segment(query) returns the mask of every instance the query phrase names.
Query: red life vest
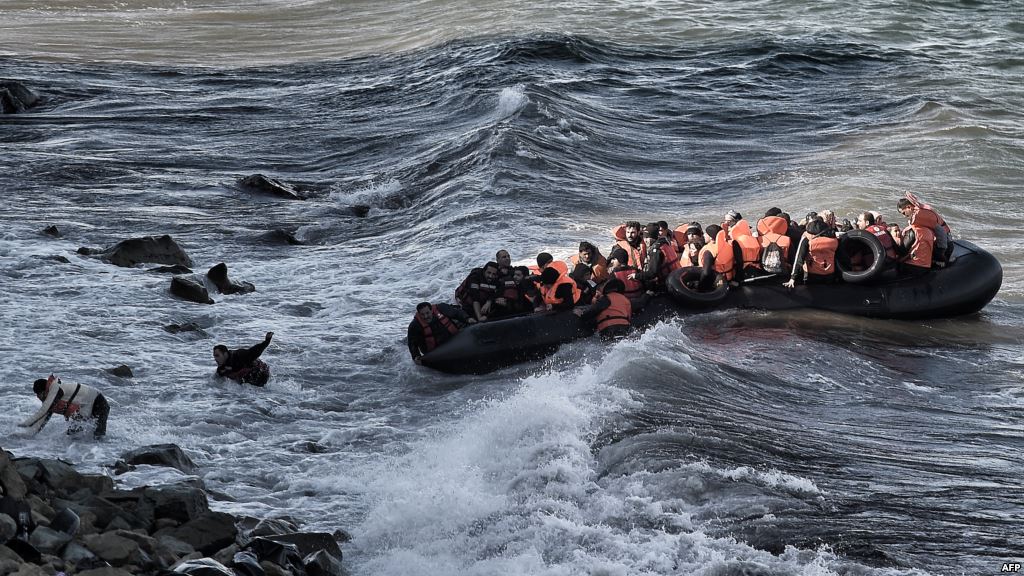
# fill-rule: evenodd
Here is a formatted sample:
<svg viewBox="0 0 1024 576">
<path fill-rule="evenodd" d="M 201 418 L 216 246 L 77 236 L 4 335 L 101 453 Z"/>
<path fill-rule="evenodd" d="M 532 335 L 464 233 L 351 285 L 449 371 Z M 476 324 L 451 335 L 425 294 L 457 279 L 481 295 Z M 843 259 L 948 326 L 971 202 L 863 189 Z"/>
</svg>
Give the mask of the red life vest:
<svg viewBox="0 0 1024 576">
<path fill-rule="evenodd" d="M 621 293 L 613 292 L 604 296 L 610 301 L 610 305 L 599 313 L 596 319 L 598 332 L 602 331 L 612 326 L 622 325 L 629 326 L 631 321 L 631 304 L 629 299 Z"/>
<path fill-rule="evenodd" d="M 432 322 L 423 322 L 417 313 L 415 318 L 422 328 L 426 347 L 426 352 L 429 352 L 436 348 L 438 344 L 436 336 L 433 334 L 433 330 L 431 326 Z M 432 316 L 452 335 L 456 334 L 459 329 L 454 323 L 438 310 L 437 305 L 432 305 Z"/>
<path fill-rule="evenodd" d="M 702 266 L 705 253 L 711 254 L 714 259 L 714 270 L 720 274 L 722 274 L 727 281 L 732 280 L 734 273 L 733 265 L 734 261 L 732 246 L 732 242 L 727 239 L 725 230 L 720 230 L 716 236 L 715 241 L 704 246 L 701 250 L 698 257 L 698 265 Z"/>
<path fill-rule="evenodd" d="M 903 261 L 905 264 L 930 269 L 932 265 L 932 255 L 934 247 L 935 236 L 931 229 L 916 224 L 912 224 L 903 231 L 904 235 L 908 229 L 913 229 L 915 236 L 915 242 L 910 251 L 905 257 Z"/>
<path fill-rule="evenodd" d="M 572 287 L 572 305 L 579 301 L 581 294 L 575 280 L 563 274 L 551 285 L 541 285 L 540 290 L 544 302 L 553 306 L 563 304 L 563 301 L 555 295 L 560 285 L 567 284 Z"/>
<path fill-rule="evenodd" d="M 761 245 L 759 241 L 753 237 L 750 231 L 749 224 L 744 220 L 739 220 L 732 228 L 731 233 L 734 243 L 739 245 L 743 258 L 742 267 L 760 268 L 760 259 Z"/>
<path fill-rule="evenodd" d="M 807 274 L 823 276 L 832 275 L 835 271 L 835 254 L 839 243 L 837 239 L 823 236 L 815 236 L 805 233 L 809 240 L 808 253 L 804 264 Z"/>
<path fill-rule="evenodd" d="M 590 266 L 593 273 L 593 278 L 595 282 L 600 283 L 604 282 L 610 277 L 607 268 L 607 259 L 602 255 L 598 255 L 597 262 L 588 264 Z M 570 257 L 570 261 L 574 267 L 579 264 L 579 255 L 577 254 Z"/>
<path fill-rule="evenodd" d="M 659 250 L 662 255 L 661 263 L 659 268 L 658 277 L 659 282 L 664 283 L 672 272 L 680 268 L 680 258 L 678 253 L 671 243 L 661 243 Z"/>
<path fill-rule="evenodd" d="M 50 410 L 51 413 L 63 415 L 67 418 L 73 415 L 79 411 L 81 407 L 79 404 L 73 402 L 75 394 L 78 390 L 77 385 L 74 393 L 66 399 L 57 400 Z M 60 379 L 48 379 L 44 397 L 49 396 L 51 385 L 60 385 Z"/>
<path fill-rule="evenodd" d="M 633 268 L 625 267 L 620 267 L 615 270 L 612 275 L 616 278 L 623 282 L 624 286 L 623 295 L 629 298 L 637 298 L 643 294 L 644 290 L 643 284 L 637 280 L 628 278 L 637 271 Z"/>
<path fill-rule="evenodd" d="M 876 236 L 885 251 L 886 257 L 892 261 L 896 261 L 898 257 L 892 237 L 887 228 L 884 224 L 874 224 L 866 227 L 864 230 L 871 233 Z"/>
<path fill-rule="evenodd" d="M 620 247 L 625 251 L 628 256 L 628 261 L 625 263 L 619 263 L 636 268 L 642 268 L 646 262 L 647 256 L 647 248 L 645 243 L 641 242 L 638 248 L 634 248 L 627 240 L 621 240 L 616 243 Z"/>
</svg>

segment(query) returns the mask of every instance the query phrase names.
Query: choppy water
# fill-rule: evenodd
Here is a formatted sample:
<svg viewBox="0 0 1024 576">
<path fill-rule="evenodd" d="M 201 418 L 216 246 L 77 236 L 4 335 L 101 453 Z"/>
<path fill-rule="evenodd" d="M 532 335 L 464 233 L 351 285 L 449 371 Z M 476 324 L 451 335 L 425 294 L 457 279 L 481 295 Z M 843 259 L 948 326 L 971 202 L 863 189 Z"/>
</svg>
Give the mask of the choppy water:
<svg viewBox="0 0 1024 576">
<path fill-rule="evenodd" d="M 61 456 L 97 469 L 137 444 L 174 441 L 194 455 L 222 510 L 259 515 L 292 515 L 313 529 L 349 529 L 346 562 L 355 574 L 988 574 L 1021 557 L 1024 303 L 1020 186 L 1024 172 L 1021 8 L 1018 3 L 721 3 L 377 3 L 132 1 L 113 4 L 67 1 L 0 3 L 0 78 L 20 80 L 45 97 L 41 108 L 0 119 L 0 341 L 1 446 L 19 453 Z M 624 219 L 716 222 L 731 208 L 753 216 L 776 204 L 796 215 L 830 207 L 845 217 L 868 208 L 895 215 L 894 202 L 908 188 L 939 207 L 959 234 L 994 253 L 1004 265 L 1003 291 L 980 314 L 928 323 L 875 321 L 817 313 L 726 312 L 683 317 L 611 348 L 590 340 L 567 346 L 550 360 L 476 377 L 449 377 L 412 366 L 402 341 L 416 301 L 447 299 L 466 272 L 506 246 L 521 260 L 545 248 L 565 255 L 583 238 L 608 246 L 607 229 Z M 200 306 L 171 298 L 165 277 L 76 256 L 78 246 L 103 246 L 133 235 L 174 235 L 203 271 L 221 260 L 259 291 Z M 18 436 L 14 424 L 37 407 L 27 386 L 51 371 L 101 388 L 113 404 L 110 438 L 101 444 L 66 437 L 56 421 L 34 440 Z M 249 345 L 270 329 L 278 334 L 265 357 L 276 374 L 267 390 L 241 388 L 212 380 L 212 344 Z M 313 196 L 302 203 L 250 196 L 234 187 L 237 177 L 259 172 L 307 187 Z M 168 334 L 162 326 L 192 321 L 208 335 Z M 309 244 L 291 247 L 266 234 L 278 228 Z M 135 378 L 119 380 L 102 369 L 125 363 Z M 142 469 L 126 482 L 151 482 L 161 474 Z M 59 240 L 39 234 L 50 223 L 64 232 Z M 363 219 L 350 208 L 372 206 Z"/>
</svg>

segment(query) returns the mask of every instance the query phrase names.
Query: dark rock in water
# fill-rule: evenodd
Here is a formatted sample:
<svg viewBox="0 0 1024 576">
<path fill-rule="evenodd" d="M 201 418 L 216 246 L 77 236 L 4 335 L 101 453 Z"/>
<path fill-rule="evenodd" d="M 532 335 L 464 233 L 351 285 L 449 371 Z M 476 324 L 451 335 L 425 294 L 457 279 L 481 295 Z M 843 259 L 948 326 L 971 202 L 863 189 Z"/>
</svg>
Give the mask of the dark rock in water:
<svg viewBox="0 0 1024 576">
<path fill-rule="evenodd" d="M 294 533 L 299 529 L 294 523 L 287 520 L 281 519 L 261 519 L 251 530 L 248 534 L 249 537 L 254 537 L 280 535 Z"/>
<path fill-rule="evenodd" d="M 159 273 L 182 274 L 192 274 L 193 270 L 185 266 L 179 265 L 174 265 L 172 266 L 163 266 L 151 268 L 147 270 L 148 272 Z"/>
<path fill-rule="evenodd" d="M 138 465 L 143 464 L 148 465 L 172 467 L 186 474 L 194 474 L 199 470 L 195 464 L 179 446 L 170 443 L 147 446 L 131 450 L 123 454 L 121 458 L 128 464 Z"/>
<path fill-rule="evenodd" d="M 136 469 L 136 466 L 129 464 L 122 460 L 117 460 L 111 468 L 113 469 L 115 475 L 121 475 Z"/>
<path fill-rule="evenodd" d="M 205 493 L 202 489 L 185 484 L 172 484 L 172 485 L 145 489 L 145 498 L 153 503 L 153 509 L 154 519 L 167 518 L 183 523 L 197 519 L 209 511 L 209 504 Z"/>
<path fill-rule="evenodd" d="M 140 263 L 153 263 L 191 267 L 193 264 L 191 259 L 177 243 L 168 234 L 159 237 L 151 236 L 127 239 L 119 242 L 103 253 L 104 259 L 118 266 L 130 267 Z"/>
<path fill-rule="evenodd" d="M 237 534 L 237 529 L 234 523 L 234 519 L 230 514 L 219 512 L 206 512 L 200 516 L 173 529 L 166 529 L 165 533 L 186 543 L 204 554 L 211 554 L 233 543 Z"/>
<path fill-rule="evenodd" d="M 6 451 L 0 450 L 0 485 L 3 489 L 2 494 L 8 497 L 19 500 L 24 498 L 28 492 L 25 482 L 21 477 Z"/>
<path fill-rule="evenodd" d="M 332 534 L 336 542 L 351 542 L 352 538 L 351 534 L 346 531 L 342 529 L 336 529 Z"/>
<path fill-rule="evenodd" d="M 362 218 L 367 216 L 370 209 L 370 205 L 354 205 L 350 207 L 350 209 L 353 215 Z"/>
<path fill-rule="evenodd" d="M 196 336 L 205 337 L 209 336 L 201 326 L 193 322 L 189 322 L 182 324 L 171 324 L 164 326 L 164 330 L 172 334 L 185 333 L 195 333 Z"/>
<path fill-rule="evenodd" d="M 261 237 L 266 240 L 273 243 L 292 245 L 306 245 L 307 243 L 298 239 L 293 233 L 282 229 L 275 229 L 262 235 Z"/>
<path fill-rule="evenodd" d="M 62 235 L 56 225 L 50 225 L 43 229 L 42 232 L 43 234 L 54 237 L 61 237 Z"/>
<path fill-rule="evenodd" d="M 47 260 L 65 264 L 70 264 L 70 260 L 64 256 L 60 255 L 52 255 L 44 258 Z"/>
<path fill-rule="evenodd" d="M 227 267 L 225 263 L 219 263 L 211 268 L 207 273 L 207 276 L 214 284 L 222 294 L 233 294 L 240 293 L 245 294 L 255 291 L 255 286 L 249 282 L 238 283 L 231 281 L 227 272 Z"/>
<path fill-rule="evenodd" d="M 89 247 L 80 247 L 76 252 L 77 254 L 86 256 L 90 256 L 101 252 L 103 250 Z"/>
<path fill-rule="evenodd" d="M 133 378 L 134 374 L 129 366 L 123 364 L 116 367 L 110 368 L 105 369 L 105 371 L 115 376 L 122 378 Z"/>
<path fill-rule="evenodd" d="M 261 563 L 268 562 L 281 567 L 295 569 L 302 569 L 302 556 L 295 544 L 278 542 L 262 537 L 255 537 L 245 544 L 245 550 L 256 556 Z"/>
<path fill-rule="evenodd" d="M 2 81 L 0 84 L 0 114 L 10 114 L 23 112 L 37 104 L 39 101 L 39 97 L 21 83 L 13 81 Z"/>
<path fill-rule="evenodd" d="M 189 576 L 235 576 L 235 572 L 222 564 L 211 558 L 200 558 L 187 561 L 177 564 L 173 572 L 176 574 L 183 574 Z"/>
<path fill-rule="evenodd" d="M 303 561 L 303 566 L 308 576 L 344 576 L 346 572 L 341 563 L 340 557 L 336 557 L 324 550 L 320 550 L 306 556 Z"/>
<path fill-rule="evenodd" d="M 269 178 L 261 174 L 253 174 L 239 180 L 238 184 L 242 187 L 250 190 L 268 194 L 279 197 L 294 200 L 305 200 L 295 187 L 276 179 Z"/>
<path fill-rule="evenodd" d="M 291 544 L 295 545 L 302 556 L 306 556 L 315 552 L 322 550 L 326 551 L 337 558 L 342 560 L 342 551 L 331 534 L 322 532 L 305 532 L 289 534 L 265 536 L 267 539 L 284 544 Z"/>
<path fill-rule="evenodd" d="M 208 304 L 212 304 L 215 302 L 209 296 L 206 286 L 194 277 L 182 276 L 176 276 L 172 278 L 170 289 L 171 294 L 193 302 Z"/>
</svg>

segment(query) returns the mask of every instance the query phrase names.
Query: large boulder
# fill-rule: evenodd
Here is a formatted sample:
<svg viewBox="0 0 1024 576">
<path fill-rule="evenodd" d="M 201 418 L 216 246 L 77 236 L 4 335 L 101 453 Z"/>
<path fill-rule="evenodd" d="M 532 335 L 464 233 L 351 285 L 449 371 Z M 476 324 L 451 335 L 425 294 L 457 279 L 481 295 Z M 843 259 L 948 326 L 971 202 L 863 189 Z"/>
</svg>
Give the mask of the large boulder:
<svg viewBox="0 0 1024 576">
<path fill-rule="evenodd" d="M 159 538 L 162 533 L 186 543 L 204 554 L 212 554 L 233 543 L 237 535 L 237 529 L 232 516 L 226 513 L 210 511 L 176 528 L 162 530 L 154 535 Z"/>
<path fill-rule="evenodd" d="M 186 474 L 194 474 L 198 471 L 198 467 L 180 447 L 172 443 L 145 446 L 134 449 L 122 454 L 121 458 L 128 464 L 172 467 Z"/>
<path fill-rule="evenodd" d="M 0 450 L 0 485 L 3 489 L 0 493 L 7 496 L 17 499 L 22 499 L 27 495 L 28 490 L 24 481 L 19 474 L 17 469 L 12 462 L 7 452 Z"/>
<path fill-rule="evenodd" d="M 230 294 L 241 293 L 243 294 L 255 291 L 255 286 L 248 282 L 237 283 L 231 280 L 228 276 L 227 267 L 225 263 L 220 263 L 210 268 L 206 275 L 217 288 L 221 294 Z"/>
<path fill-rule="evenodd" d="M 193 266 L 192 260 L 176 242 L 168 234 L 159 237 L 151 236 L 127 239 L 119 242 L 109 249 L 102 253 L 102 257 L 113 264 L 124 267 L 130 267 L 142 263 L 154 263 L 189 267 Z"/>
<path fill-rule="evenodd" d="M 0 81 L 0 114 L 4 114 L 21 113 L 34 106 L 39 102 L 39 97 L 32 91 L 19 82 L 13 81 Z"/>
<path fill-rule="evenodd" d="M 261 174 L 254 174 L 243 178 L 238 181 L 238 185 L 243 189 L 253 192 L 257 192 L 271 195 L 282 198 L 293 200 L 303 200 L 305 199 L 295 187 L 279 180 L 267 177 Z"/>
<path fill-rule="evenodd" d="M 214 300 L 210 298 L 209 293 L 204 283 L 195 276 L 174 276 L 171 281 L 170 288 L 171 294 L 192 302 L 207 304 L 213 304 Z"/>
<path fill-rule="evenodd" d="M 155 519 L 168 518 L 185 523 L 200 517 L 210 510 L 206 494 L 202 489 L 185 484 L 174 484 L 167 486 L 162 486 L 158 488 L 147 488 L 145 492 L 146 496 L 153 504 Z"/>
<path fill-rule="evenodd" d="M 109 532 L 101 534 L 88 535 L 83 538 L 85 546 L 98 557 L 114 566 L 124 566 L 129 564 L 140 565 L 148 562 L 149 558 L 142 550 L 139 543 L 113 532 Z"/>
</svg>

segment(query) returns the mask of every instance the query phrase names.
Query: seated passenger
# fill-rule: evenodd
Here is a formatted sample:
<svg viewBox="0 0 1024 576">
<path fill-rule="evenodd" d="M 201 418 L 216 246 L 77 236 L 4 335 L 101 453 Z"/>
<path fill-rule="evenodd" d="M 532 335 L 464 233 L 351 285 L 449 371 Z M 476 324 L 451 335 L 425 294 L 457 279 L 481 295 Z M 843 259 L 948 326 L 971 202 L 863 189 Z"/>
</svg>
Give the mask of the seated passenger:
<svg viewBox="0 0 1024 576">
<path fill-rule="evenodd" d="M 835 253 L 838 246 L 838 239 L 827 236 L 828 230 L 826 224 L 820 219 L 812 219 L 807 225 L 805 233 L 797 249 L 790 280 L 783 284 L 789 288 L 793 288 L 799 278 L 803 277 L 805 283 L 828 283 L 834 280 L 836 271 L 835 260 Z"/>
<path fill-rule="evenodd" d="M 532 301 L 536 294 L 536 289 L 533 283 L 529 279 L 529 269 L 524 266 L 513 267 L 511 277 L 499 280 L 499 294 L 493 301 L 490 318 L 505 317 L 532 311 L 533 307 Z"/>
<path fill-rule="evenodd" d="M 461 327 L 476 322 L 459 307 L 442 303 L 434 305 L 428 302 L 422 302 L 416 306 L 416 314 L 408 329 L 408 347 L 415 364 L 421 364 L 421 357 L 449 340 L 458 332 Z"/>
<path fill-rule="evenodd" d="M 579 290 L 574 280 L 567 275 L 561 273 L 553 267 L 547 267 L 540 275 L 539 300 L 535 309 L 539 311 L 546 310 L 568 310 L 574 307 L 580 296 Z"/>
<path fill-rule="evenodd" d="M 595 321 L 597 330 L 602 339 L 608 340 L 615 339 L 621 339 L 627 335 L 631 327 L 632 303 L 627 297 L 623 295 L 624 285 L 619 279 L 613 279 L 608 281 L 604 287 L 604 294 L 586 309 L 580 308 L 573 311 L 585 321 Z"/>
<path fill-rule="evenodd" d="M 771 274 L 787 274 L 790 269 L 789 263 L 792 256 L 791 251 L 792 244 L 790 238 L 787 234 L 789 226 L 788 217 L 783 218 L 781 210 L 775 208 L 766 212 L 766 216 L 757 223 L 759 235 L 758 239 L 761 247 L 761 269 L 765 272 Z"/>
<path fill-rule="evenodd" d="M 737 282 L 743 282 L 746 277 L 754 277 L 763 275 L 761 268 L 761 245 L 757 238 L 753 237 L 749 225 L 745 219 L 741 219 L 732 225 L 731 236 L 733 241 L 735 276 Z"/>
<path fill-rule="evenodd" d="M 666 221 L 659 221 L 657 224 L 659 228 L 659 237 L 664 238 L 672 247 L 678 255 L 682 250 L 682 248 L 685 243 L 685 239 L 680 236 L 677 236 L 672 229 L 670 229 Z"/>
<path fill-rule="evenodd" d="M 908 198 L 900 199 L 897 205 L 900 212 L 907 217 L 912 225 L 930 229 L 934 238 L 933 260 L 941 266 L 947 262 L 952 252 L 953 246 L 949 228 L 943 219 L 931 206 L 921 203 L 912 194 L 908 193 Z"/>
<path fill-rule="evenodd" d="M 570 276 L 576 283 L 578 290 L 579 288 L 580 295 L 577 301 L 576 305 L 589 305 L 593 302 L 597 289 L 597 283 L 593 280 L 594 276 L 591 268 L 586 264 L 576 264 Z"/>
<path fill-rule="evenodd" d="M 728 238 L 725 231 L 717 225 L 712 224 L 706 228 L 705 238 L 708 242 L 701 250 L 698 256 L 698 260 L 702 269 L 701 275 L 698 285 L 698 291 L 710 291 L 719 277 L 725 282 L 732 281 L 734 274 L 734 254 L 732 242 Z"/>
<path fill-rule="evenodd" d="M 900 256 L 898 268 L 901 275 L 908 276 L 917 276 L 925 274 L 933 267 L 933 254 L 937 247 L 937 241 L 932 228 L 920 224 L 916 222 L 915 214 L 911 213 L 907 215 L 910 223 L 898 236 L 894 236 L 896 253 Z"/>
<path fill-rule="evenodd" d="M 619 265 L 637 268 L 642 268 L 647 260 L 646 247 L 641 236 L 641 226 L 639 222 L 630 221 L 614 230 L 618 242 L 613 245 L 607 258 L 611 268 Z"/>
<path fill-rule="evenodd" d="M 495 261 L 498 265 L 499 279 L 511 279 L 513 272 L 510 253 L 506 250 L 502 249 L 502 250 L 497 251 Z"/>
<path fill-rule="evenodd" d="M 858 217 L 856 225 L 857 229 L 871 233 L 879 240 L 885 252 L 888 259 L 893 262 L 897 260 L 897 255 L 894 242 L 892 237 L 884 223 L 877 223 L 873 212 L 863 212 Z"/>
<path fill-rule="evenodd" d="M 586 264 L 591 268 L 594 281 L 598 283 L 603 283 L 609 278 L 608 265 L 607 260 L 600 253 L 596 246 L 589 242 L 584 241 L 579 244 L 578 254 L 570 257 L 570 261 L 575 269 L 576 264 Z"/>
<path fill-rule="evenodd" d="M 661 229 L 659 223 L 650 223 L 644 229 L 644 237 L 647 249 L 647 261 L 645 267 L 641 270 L 634 271 L 633 278 L 643 283 L 648 290 L 659 290 L 663 288 L 668 277 L 671 272 L 680 268 L 680 258 L 668 240 L 659 234 Z"/>
<path fill-rule="evenodd" d="M 682 266 L 696 266 L 700 265 L 698 258 L 700 251 L 705 245 L 704 233 L 701 225 L 697 222 L 692 222 L 685 228 L 684 232 L 686 241 L 683 250 L 680 255 Z"/>
<path fill-rule="evenodd" d="M 742 215 L 738 212 L 734 210 L 730 210 L 725 216 L 721 225 L 721 228 L 726 231 L 727 237 L 731 240 L 732 238 L 730 232 L 731 227 L 737 222 L 742 219 Z"/>
<path fill-rule="evenodd" d="M 465 312 L 476 320 L 481 322 L 486 321 L 493 305 L 493 301 L 498 295 L 499 268 L 497 262 L 489 262 L 481 269 L 474 269 L 463 285 L 467 288 L 460 294 L 457 290 L 457 296 Z"/>
<path fill-rule="evenodd" d="M 542 252 L 536 256 L 536 266 L 531 266 L 531 271 L 534 275 L 533 280 L 536 281 L 543 270 L 549 267 L 553 267 L 561 273 L 566 275 L 568 272 L 568 265 L 562 261 L 556 261 L 550 253 Z"/>
</svg>

